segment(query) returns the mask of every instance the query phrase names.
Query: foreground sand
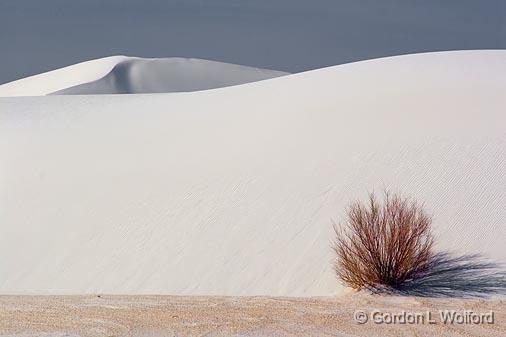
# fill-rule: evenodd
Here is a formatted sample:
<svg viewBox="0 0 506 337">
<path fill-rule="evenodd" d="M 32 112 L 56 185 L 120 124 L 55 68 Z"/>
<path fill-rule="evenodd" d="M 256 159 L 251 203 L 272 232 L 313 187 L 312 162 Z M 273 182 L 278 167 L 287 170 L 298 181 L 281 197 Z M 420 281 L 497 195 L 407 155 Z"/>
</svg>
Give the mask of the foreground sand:
<svg viewBox="0 0 506 337">
<path fill-rule="evenodd" d="M 434 336 L 506 336 L 506 300 L 429 299 L 408 297 L 385 297 L 356 294 L 349 294 L 341 297 L 331 298 L 220 297 L 135 296 L 0 296 L 0 335 L 5 336 L 400 336 L 411 335 Z M 364 310 L 369 317 L 373 310 L 384 313 L 422 313 L 431 312 L 435 325 L 421 320 L 418 324 L 380 324 L 369 321 L 360 325 L 354 317 L 358 310 Z M 494 313 L 494 322 L 478 324 L 442 324 L 438 310 L 472 311 L 476 313 Z M 385 322 L 387 316 L 381 316 Z"/>
</svg>

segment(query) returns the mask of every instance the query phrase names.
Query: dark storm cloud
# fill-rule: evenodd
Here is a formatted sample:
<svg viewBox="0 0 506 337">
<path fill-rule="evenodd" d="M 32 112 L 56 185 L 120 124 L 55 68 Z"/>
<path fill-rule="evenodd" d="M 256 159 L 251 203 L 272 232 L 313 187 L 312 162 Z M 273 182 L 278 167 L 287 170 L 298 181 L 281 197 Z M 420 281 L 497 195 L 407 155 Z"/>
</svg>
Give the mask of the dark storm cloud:
<svg viewBox="0 0 506 337">
<path fill-rule="evenodd" d="M 506 1 L 502 0 L 251 0 L 180 1 L 141 0 L 0 0 L 0 84 L 5 82 L 89 59 L 118 54 L 148 57 L 182 56 L 202 58 L 295 72 L 353 61 L 384 56 L 429 51 L 464 49 L 506 49 Z"/>
</svg>

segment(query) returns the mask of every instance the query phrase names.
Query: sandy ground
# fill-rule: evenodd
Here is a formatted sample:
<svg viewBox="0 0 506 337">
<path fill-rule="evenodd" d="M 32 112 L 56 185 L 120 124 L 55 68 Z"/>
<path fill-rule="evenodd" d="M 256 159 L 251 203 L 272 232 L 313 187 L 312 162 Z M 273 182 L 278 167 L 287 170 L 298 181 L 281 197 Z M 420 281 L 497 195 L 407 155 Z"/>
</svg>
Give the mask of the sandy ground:
<svg viewBox="0 0 506 337">
<path fill-rule="evenodd" d="M 506 336 L 506 304 L 505 300 L 433 299 L 406 297 L 386 297 L 357 294 L 348 294 L 341 297 L 308 298 L 254 297 L 198 297 L 150 296 L 0 296 L 0 335 L 5 336 L 197 336 L 409 336 Z M 465 311 L 480 314 L 493 314 L 493 322 L 469 323 L 443 323 L 439 310 L 453 310 L 465 316 Z M 416 324 L 389 323 L 390 314 L 403 314 L 403 312 L 418 316 Z M 357 323 L 361 310 L 367 314 L 368 322 L 361 324 Z M 429 323 L 429 312 L 434 323 Z"/>
</svg>

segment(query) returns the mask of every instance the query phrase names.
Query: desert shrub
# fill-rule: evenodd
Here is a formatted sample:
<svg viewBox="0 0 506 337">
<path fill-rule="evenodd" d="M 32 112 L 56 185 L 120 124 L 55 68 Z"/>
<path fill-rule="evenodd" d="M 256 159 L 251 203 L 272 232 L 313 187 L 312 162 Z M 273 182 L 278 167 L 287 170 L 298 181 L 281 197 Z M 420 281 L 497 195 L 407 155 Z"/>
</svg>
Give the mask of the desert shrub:
<svg viewBox="0 0 506 337">
<path fill-rule="evenodd" d="M 367 289 L 377 292 L 400 289 L 406 284 L 424 275 L 431 267 L 434 257 L 432 250 L 433 244 L 433 237 L 431 233 L 431 217 L 424 210 L 421 204 L 398 195 L 385 192 L 385 196 L 381 202 L 377 200 L 374 194 L 370 194 L 368 202 L 357 201 L 348 206 L 346 221 L 339 226 L 334 225 L 336 236 L 333 247 L 337 257 L 334 265 L 337 276 L 346 284 L 356 289 Z"/>
</svg>

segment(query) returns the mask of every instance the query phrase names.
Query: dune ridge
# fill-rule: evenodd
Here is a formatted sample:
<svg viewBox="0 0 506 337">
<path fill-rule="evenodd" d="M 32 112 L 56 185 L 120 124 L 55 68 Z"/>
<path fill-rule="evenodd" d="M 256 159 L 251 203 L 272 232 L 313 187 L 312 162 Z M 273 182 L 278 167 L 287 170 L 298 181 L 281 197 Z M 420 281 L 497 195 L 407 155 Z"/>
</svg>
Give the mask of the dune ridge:
<svg viewBox="0 0 506 337">
<path fill-rule="evenodd" d="M 179 92 L 189 92 L 224 87 L 258 81 L 286 75 L 288 73 L 207 60 L 186 58 L 145 58 L 121 56 L 113 56 L 80 63 L 63 68 L 0 85 L 0 96 L 36 96 L 52 94 L 65 95 L 110 94 L 160 93 Z"/>
</svg>

